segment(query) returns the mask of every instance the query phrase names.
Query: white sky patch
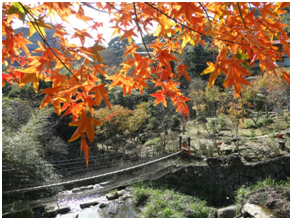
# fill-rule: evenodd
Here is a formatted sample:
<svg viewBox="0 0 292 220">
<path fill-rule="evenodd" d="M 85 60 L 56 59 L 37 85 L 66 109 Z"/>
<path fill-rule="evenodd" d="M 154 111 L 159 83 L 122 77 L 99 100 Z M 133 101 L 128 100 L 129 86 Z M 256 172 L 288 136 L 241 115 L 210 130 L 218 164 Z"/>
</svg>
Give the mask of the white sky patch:
<svg viewBox="0 0 292 220">
<path fill-rule="evenodd" d="M 69 24 L 67 22 L 63 22 L 59 16 L 57 16 L 57 21 L 51 17 L 46 21 L 54 24 L 59 23 L 57 24 L 62 24 L 68 34 L 65 38 L 67 38 L 69 43 L 75 44 L 77 45 L 81 45 L 80 38 L 75 38 L 71 39 L 75 32 L 76 31 L 72 28 L 76 28 L 80 30 L 87 29 L 87 33 L 89 33 L 93 38 L 86 37 L 84 47 L 90 47 L 94 45 L 97 38 L 97 34 L 103 34 L 104 41 L 102 41 L 103 46 L 107 47 L 110 40 L 118 35 L 111 37 L 114 30 L 110 27 L 115 25 L 110 23 L 109 22 L 112 17 L 107 13 L 97 11 L 86 6 L 83 5 L 84 15 L 91 18 L 95 22 L 102 22 L 104 27 L 98 27 L 98 31 L 91 29 L 87 23 L 77 18 L 73 15 L 68 18 Z M 13 29 L 24 27 L 29 27 L 20 20 L 16 19 L 12 19 L 14 23 L 12 25 Z M 140 33 L 136 33 L 139 37 L 133 37 L 136 43 L 141 43 Z M 78 13 L 78 6 L 73 9 Z M 93 21 L 88 21 L 89 24 L 93 25 Z M 28 17 L 26 17 L 26 21 L 28 21 Z"/>
</svg>

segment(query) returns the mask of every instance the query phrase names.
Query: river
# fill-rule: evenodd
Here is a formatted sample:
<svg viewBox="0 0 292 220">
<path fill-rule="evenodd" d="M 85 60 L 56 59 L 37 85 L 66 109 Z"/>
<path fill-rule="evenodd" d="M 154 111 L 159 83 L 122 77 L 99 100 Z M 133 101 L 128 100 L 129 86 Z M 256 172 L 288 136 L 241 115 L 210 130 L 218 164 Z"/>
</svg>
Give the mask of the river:
<svg viewBox="0 0 292 220">
<path fill-rule="evenodd" d="M 103 195 L 102 195 L 96 193 L 91 195 L 87 195 L 83 197 L 76 198 L 66 199 L 66 196 L 64 199 L 57 201 L 59 206 L 70 206 L 70 212 L 66 214 L 58 214 L 55 218 L 72 218 L 78 214 L 78 218 L 138 218 L 140 214 L 131 198 L 126 198 L 122 199 L 122 196 L 118 199 L 110 201 Z M 88 201 L 93 200 L 93 199 L 98 201 L 100 203 L 97 205 L 82 209 L 79 204 Z M 105 204 L 106 206 L 102 208 L 99 207 L 99 204 Z M 68 195 L 73 193 L 71 191 L 67 191 Z"/>
</svg>

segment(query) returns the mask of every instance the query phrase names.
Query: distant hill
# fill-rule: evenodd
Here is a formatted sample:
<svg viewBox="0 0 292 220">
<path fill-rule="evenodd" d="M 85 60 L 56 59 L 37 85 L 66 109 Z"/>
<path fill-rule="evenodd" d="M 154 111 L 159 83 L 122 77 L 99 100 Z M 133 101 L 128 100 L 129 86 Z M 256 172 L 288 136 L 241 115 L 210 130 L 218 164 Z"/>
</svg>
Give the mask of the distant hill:
<svg viewBox="0 0 292 220">
<path fill-rule="evenodd" d="M 34 44 L 27 44 L 28 49 L 32 52 L 33 51 L 39 47 L 38 43 L 37 42 L 39 41 L 43 43 L 43 41 L 42 39 L 36 31 L 28 40 L 32 42 Z M 56 40 L 55 36 L 53 40 L 53 34 L 54 36 L 55 30 L 53 29 L 45 29 L 47 41 L 51 46 L 57 48 L 58 50 L 60 46 L 61 45 L 56 42 Z M 26 38 L 28 34 L 29 30 L 30 29 L 26 27 L 23 27 L 15 29 L 15 33 L 23 32 L 23 37 Z M 40 53 L 32 53 L 32 55 L 38 56 L 42 54 Z M 24 55 L 24 53 L 21 53 L 21 55 Z"/>
</svg>

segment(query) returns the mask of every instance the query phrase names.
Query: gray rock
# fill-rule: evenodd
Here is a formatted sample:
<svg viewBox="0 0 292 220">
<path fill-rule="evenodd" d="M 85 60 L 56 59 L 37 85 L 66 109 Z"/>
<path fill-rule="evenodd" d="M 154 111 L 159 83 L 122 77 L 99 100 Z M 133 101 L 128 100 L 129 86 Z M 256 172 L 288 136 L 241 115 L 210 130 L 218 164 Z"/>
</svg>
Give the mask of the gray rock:
<svg viewBox="0 0 292 220">
<path fill-rule="evenodd" d="M 68 206 L 61 206 L 60 208 L 59 206 L 58 213 L 61 214 L 65 214 L 69 212 L 70 211 L 70 207 Z"/>
<path fill-rule="evenodd" d="M 265 173 L 264 176 L 264 178 L 269 178 L 274 179 L 275 177 L 274 173 L 270 172 L 269 173 Z"/>
<path fill-rule="evenodd" d="M 74 218 L 78 218 L 79 216 L 79 214 L 76 214 L 72 217 Z"/>
<path fill-rule="evenodd" d="M 99 208 L 103 208 L 107 206 L 107 204 L 103 203 L 102 202 L 99 206 Z"/>
<path fill-rule="evenodd" d="M 232 185 L 226 185 L 224 188 L 225 195 L 230 196 L 233 194 L 233 190 Z"/>
<path fill-rule="evenodd" d="M 210 157 L 206 159 L 207 164 L 210 166 L 220 166 L 221 162 L 222 164 L 222 159 L 217 157 Z"/>
<path fill-rule="evenodd" d="M 117 197 L 123 196 L 124 192 L 122 191 L 117 191 L 116 194 Z"/>
<path fill-rule="evenodd" d="M 80 207 L 83 209 L 91 206 L 94 206 L 100 203 L 96 200 L 90 200 L 92 201 L 87 201 L 83 203 L 80 203 Z"/>
<path fill-rule="evenodd" d="M 278 167 L 279 166 L 275 164 L 271 164 L 270 166 L 270 170 L 275 174 L 278 174 L 280 171 Z"/>
<path fill-rule="evenodd" d="M 253 178 L 258 176 L 259 174 L 258 170 L 257 169 L 253 169 L 251 170 L 250 171 L 250 177 L 252 177 Z"/>
<path fill-rule="evenodd" d="M 227 177 L 227 184 L 232 185 L 235 183 L 233 178 L 231 177 Z"/>
<path fill-rule="evenodd" d="M 217 181 L 218 185 L 223 186 L 227 185 L 226 184 L 226 180 L 222 179 L 217 179 Z"/>
<path fill-rule="evenodd" d="M 240 176 L 240 184 L 243 184 L 248 182 L 248 177 L 242 176 Z"/>
<path fill-rule="evenodd" d="M 283 171 L 282 171 L 278 174 L 276 175 L 278 176 L 276 176 L 278 180 L 286 180 L 287 178 L 287 176 L 285 172 Z"/>
<path fill-rule="evenodd" d="M 228 145 L 225 145 L 224 143 L 220 146 L 220 150 L 223 154 L 228 155 L 232 153 L 233 149 L 233 147 Z"/>
<path fill-rule="evenodd" d="M 236 206 L 231 206 L 223 208 L 217 210 L 217 214 L 218 218 L 234 218 L 236 214 Z"/>
<path fill-rule="evenodd" d="M 58 209 L 59 209 L 56 203 L 50 203 L 52 204 L 47 204 L 44 208 L 44 217 L 55 218 L 58 213 Z"/>
<path fill-rule="evenodd" d="M 43 212 L 44 212 L 44 206 L 36 206 L 38 207 L 34 207 L 33 210 L 35 214 L 36 217 L 41 217 Z"/>
<path fill-rule="evenodd" d="M 242 162 L 240 156 L 237 154 L 232 154 L 228 156 L 226 160 L 226 162 L 227 164 L 232 166 L 235 165 L 242 164 Z"/>
<path fill-rule="evenodd" d="M 219 178 L 224 178 L 224 174 L 220 173 L 219 176 Z"/>
<path fill-rule="evenodd" d="M 237 185 L 236 183 L 233 187 L 233 189 L 234 191 L 238 189 L 239 187 L 238 183 Z"/>
<path fill-rule="evenodd" d="M 117 195 L 116 193 L 112 194 L 113 193 L 108 193 L 107 195 L 106 193 L 106 198 L 109 200 L 113 200 L 119 197 Z"/>
<path fill-rule="evenodd" d="M 268 209 L 266 208 L 264 209 L 258 205 L 254 204 L 246 203 L 243 207 L 243 211 L 247 212 L 248 213 L 255 218 L 274 218 L 275 216 L 271 211 L 267 211 Z"/>
</svg>

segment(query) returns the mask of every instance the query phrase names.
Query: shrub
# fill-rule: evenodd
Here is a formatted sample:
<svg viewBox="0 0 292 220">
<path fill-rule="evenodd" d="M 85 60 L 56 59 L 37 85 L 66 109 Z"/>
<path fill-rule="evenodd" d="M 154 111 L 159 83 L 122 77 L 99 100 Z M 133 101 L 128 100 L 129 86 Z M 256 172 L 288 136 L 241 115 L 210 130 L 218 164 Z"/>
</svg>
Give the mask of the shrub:
<svg viewBox="0 0 292 220">
<path fill-rule="evenodd" d="M 255 123 L 253 123 L 255 122 L 250 119 L 249 119 L 245 121 L 244 127 L 247 128 L 254 128 L 254 129 L 258 127 Z"/>
<path fill-rule="evenodd" d="M 258 124 L 253 123 L 255 122 L 250 119 L 246 120 L 244 126 L 246 128 L 255 128 L 253 129 L 257 128 L 269 125 L 269 124 L 273 123 L 273 119 L 269 117 L 268 118 L 264 117 L 262 118 L 260 118 L 257 123 Z"/>
<path fill-rule="evenodd" d="M 13 173 L 7 172 L 3 175 L 6 180 L 10 179 L 12 184 L 27 186 L 35 185 L 36 181 L 38 185 L 45 184 L 47 180 L 52 180 L 59 181 L 59 177 L 55 172 L 52 166 L 46 166 L 47 163 L 46 158 L 46 152 L 50 146 L 44 146 L 41 141 L 41 137 L 44 131 L 49 129 L 49 127 L 46 127 L 50 116 L 54 110 L 51 108 L 46 108 L 38 112 L 36 110 L 26 125 L 22 126 L 20 130 L 15 135 L 11 136 L 7 135 L 3 136 L 2 143 L 2 165 L 10 167 L 15 167 L 19 168 Z M 56 154 L 59 153 L 61 149 L 54 149 Z M 25 176 L 28 178 L 16 178 L 20 175 L 21 176 Z M 56 190 L 53 188 L 52 192 Z"/>
<path fill-rule="evenodd" d="M 15 99 L 10 99 L 6 97 L 3 97 L 2 102 L 2 120 L 3 130 L 11 132 L 16 131 L 23 125 L 27 123 L 30 117 L 32 112 L 32 108 L 31 107 L 27 102 L 17 98 Z"/>
<path fill-rule="evenodd" d="M 273 123 L 274 122 L 272 118 L 268 117 L 269 118 L 263 117 L 265 118 L 260 118 L 258 123 L 258 127 L 265 126 L 266 126 Z"/>
<path fill-rule="evenodd" d="M 198 151 L 200 155 L 204 155 L 208 157 L 212 157 L 214 153 L 215 149 L 213 148 L 211 144 L 205 143 L 201 141 L 199 141 L 199 151 Z"/>
<path fill-rule="evenodd" d="M 251 132 L 250 137 L 253 141 L 254 140 L 256 139 L 256 133 L 254 129 L 251 129 L 250 132 Z"/>
<path fill-rule="evenodd" d="M 235 197 L 236 201 L 238 204 L 248 202 L 248 195 L 253 192 L 257 190 L 262 189 L 268 186 L 269 186 L 276 189 L 281 192 L 285 195 L 286 194 L 290 197 L 289 193 L 288 195 L 286 189 L 289 188 L 290 188 L 290 178 L 287 178 L 287 181 L 278 181 L 269 177 L 270 178 L 263 179 L 265 180 L 258 181 L 255 183 L 250 183 L 246 185 L 241 186 L 235 193 L 236 195 Z"/>
</svg>

